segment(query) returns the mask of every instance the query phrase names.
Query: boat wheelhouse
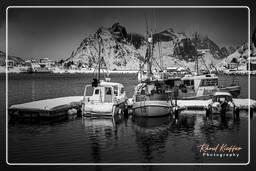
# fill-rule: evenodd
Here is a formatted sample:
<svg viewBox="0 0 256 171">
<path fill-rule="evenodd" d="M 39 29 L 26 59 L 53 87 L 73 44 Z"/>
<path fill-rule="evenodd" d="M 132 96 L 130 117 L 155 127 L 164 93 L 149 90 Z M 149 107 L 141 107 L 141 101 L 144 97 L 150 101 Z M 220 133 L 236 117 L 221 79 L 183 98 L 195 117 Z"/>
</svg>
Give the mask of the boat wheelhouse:
<svg viewBox="0 0 256 171">
<path fill-rule="evenodd" d="M 83 115 L 106 116 L 113 116 L 117 114 L 122 114 L 124 111 L 126 107 L 126 103 L 127 97 L 122 84 L 113 82 L 109 82 L 103 81 L 101 79 L 100 83 L 95 85 L 94 83 L 90 85 L 86 85 L 85 88 L 83 101 L 82 108 Z"/>
<path fill-rule="evenodd" d="M 182 99 L 209 99 L 217 90 L 218 92 L 218 77 L 214 74 L 204 74 L 206 75 L 201 75 L 195 76 L 191 75 L 187 75 L 182 78 L 181 77 L 182 83 L 180 86 L 180 90 L 179 95 Z"/>
</svg>

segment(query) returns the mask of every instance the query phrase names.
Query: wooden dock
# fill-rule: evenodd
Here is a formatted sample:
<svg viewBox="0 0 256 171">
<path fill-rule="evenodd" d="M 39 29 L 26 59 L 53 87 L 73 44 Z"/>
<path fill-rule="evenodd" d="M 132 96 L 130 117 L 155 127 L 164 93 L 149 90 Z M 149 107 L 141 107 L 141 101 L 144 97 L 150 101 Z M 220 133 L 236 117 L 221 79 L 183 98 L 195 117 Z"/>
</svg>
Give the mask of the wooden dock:
<svg viewBox="0 0 256 171">
<path fill-rule="evenodd" d="M 84 96 L 70 96 L 68 97 L 63 97 L 51 99 L 41 100 L 26 103 L 14 105 L 11 105 L 8 112 L 11 117 L 30 118 L 42 118 L 40 117 L 46 118 L 50 118 L 72 114 L 76 113 L 76 111 L 81 110 L 81 104 L 83 97 Z"/>
</svg>

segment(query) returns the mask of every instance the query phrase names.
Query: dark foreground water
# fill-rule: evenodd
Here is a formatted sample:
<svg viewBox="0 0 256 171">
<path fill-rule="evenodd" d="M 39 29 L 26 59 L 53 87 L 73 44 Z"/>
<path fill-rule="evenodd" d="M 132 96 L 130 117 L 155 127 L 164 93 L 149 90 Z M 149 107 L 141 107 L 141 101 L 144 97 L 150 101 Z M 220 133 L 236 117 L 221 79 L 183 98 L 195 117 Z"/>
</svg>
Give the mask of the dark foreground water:
<svg viewBox="0 0 256 171">
<path fill-rule="evenodd" d="M 17 122 L 8 124 L 8 162 L 13 163 L 122 163 L 209 163 L 213 162 L 230 163 L 247 163 L 248 159 L 248 122 L 247 113 L 241 113 L 240 121 L 235 121 L 229 116 L 222 118 L 216 116 L 211 120 L 207 120 L 204 115 L 199 115 L 195 113 L 184 114 L 176 121 L 169 117 L 157 118 L 134 118 L 130 117 L 122 120 L 98 119 L 62 118 L 58 121 L 34 123 L 23 123 Z M 9 105 L 14 104 L 27 102 L 35 100 L 75 95 L 82 95 L 84 90 L 84 84 L 91 81 L 91 75 L 80 74 L 72 75 L 67 74 L 61 75 L 37 74 L 33 75 L 25 74 L 9 75 L 8 98 Z M 208 144 L 212 146 L 219 144 L 224 144 L 240 146 L 243 149 L 237 153 L 239 157 L 216 157 L 204 156 L 199 150 L 197 146 L 203 144 Z M 126 89 L 128 96 L 131 97 L 134 85 L 137 83 L 136 78 L 133 74 L 112 75 L 112 81 L 117 81 L 123 83 Z M 248 95 L 248 85 L 247 76 L 243 76 L 239 77 L 240 86 L 242 86 L 241 97 L 245 99 Z M 5 105 L 1 102 L 1 120 L 5 119 Z M 256 99 L 256 92 L 253 88 L 251 91 L 251 98 Z M 1 87 L 5 86 L 4 76 L 1 76 Z M 252 86 L 256 84 L 256 77 L 251 77 Z M 231 77 L 222 76 L 221 80 L 231 80 Z M 255 128 L 256 120 L 253 116 L 251 123 Z M 1 94 L 5 93 L 5 89 L 1 89 Z M 254 145 L 256 141 L 253 140 Z"/>
</svg>

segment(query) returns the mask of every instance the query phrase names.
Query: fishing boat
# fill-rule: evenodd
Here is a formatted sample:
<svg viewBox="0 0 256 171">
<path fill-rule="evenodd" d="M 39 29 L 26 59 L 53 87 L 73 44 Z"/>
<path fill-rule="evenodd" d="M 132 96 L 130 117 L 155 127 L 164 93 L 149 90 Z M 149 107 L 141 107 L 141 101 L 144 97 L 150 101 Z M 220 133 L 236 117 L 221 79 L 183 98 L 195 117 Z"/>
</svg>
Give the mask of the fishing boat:
<svg viewBox="0 0 256 171">
<path fill-rule="evenodd" d="M 139 84 L 135 87 L 134 102 L 132 109 L 133 109 L 133 114 L 137 116 L 151 117 L 164 116 L 168 115 L 171 111 L 171 107 L 169 101 L 168 92 L 166 92 L 164 86 L 165 86 L 163 82 L 160 82 L 156 80 L 145 83 L 141 83 Z"/>
<path fill-rule="evenodd" d="M 234 97 L 237 97 L 240 93 L 240 86 L 236 85 L 232 85 L 225 87 L 220 87 L 219 84 L 219 79 L 217 75 L 213 74 L 205 74 L 201 75 L 186 75 L 180 79 L 183 81 L 180 87 L 181 90 L 179 96 L 183 99 L 193 100 L 194 99 L 202 100 L 206 100 L 211 98 L 215 92 L 219 91 L 223 91 L 231 93 Z"/>
<path fill-rule="evenodd" d="M 163 79 L 157 77 L 153 74 L 151 69 L 152 65 L 153 49 L 153 41 L 152 36 L 148 38 L 147 45 L 147 50 L 145 59 L 145 63 L 147 67 L 147 70 L 145 74 L 142 74 L 145 72 L 141 70 L 139 75 L 139 79 L 140 83 L 135 87 L 135 90 L 133 98 L 134 103 L 132 107 L 133 113 L 135 116 L 150 117 L 166 116 L 167 115 L 171 112 L 171 106 L 169 102 L 170 98 L 170 93 L 167 92 L 168 88 Z"/>
<path fill-rule="evenodd" d="M 106 78 L 106 80 L 100 80 L 101 63 L 103 62 L 103 58 L 101 56 L 101 41 L 99 41 L 99 50 L 98 69 L 97 78 L 94 78 L 92 83 L 90 84 L 85 85 L 84 96 L 83 95 L 82 108 L 82 115 L 85 116 L 114 116 L 118 114 L 123 114 L 125 111 L 127 106 L 126 104 L 127 98 L 125 90 L 124 92 L 124 87 L 121 83 L 111 82 L 110 83 L 110 78 Z M 100 40 L 100 36 L 98 36 L 98 40 Z"/>
<path fill-rule="evenodd" d="M 223 91 L 231 93 L 233 97 L 237 97 L 240 93 L 240 86 L 234 84 L 229 86 L 223 87 L 222 88 L 219 84 L 219 79 L 217 75 L 210 72 L 202 56 L 205 52 L 199 51 L 195 58 L 196 58 L 195 63 L 195 73 L 193 73 L 187 69 L 187 71 L 191 73 L 190 74 L 180 75 L 174 77 L 174 75 L 170 75 L 165 78 L 166 82 L 171 86 L 175 85 L 175 84 L 179 87 L 178 98 L 178 99 L 189 100 L 206 100 L 211 98 L 215 92 L 219 91 Z M 206 73 L 202 73 L 199 69 L 198 63 L 199 59 L 201 59 L 206 69 Z"/>
<path fill-rule="evenodd" d="M 96 79 L 93 83 L 85 86 L 84 96 L 82 106 L 82 111 L 84 116 L 94 115 L 95 116 L 113 116 L 117 114 L 123 114 L 124 111 L 125 113 L 126 107 L 126 103 L 127 97 L 122 84 L 114 82 L 110 82 L 101 80 L 98 84 Z M 87 96 L 88 92 L 92 92 L 92 95 Z"/>
</svg>

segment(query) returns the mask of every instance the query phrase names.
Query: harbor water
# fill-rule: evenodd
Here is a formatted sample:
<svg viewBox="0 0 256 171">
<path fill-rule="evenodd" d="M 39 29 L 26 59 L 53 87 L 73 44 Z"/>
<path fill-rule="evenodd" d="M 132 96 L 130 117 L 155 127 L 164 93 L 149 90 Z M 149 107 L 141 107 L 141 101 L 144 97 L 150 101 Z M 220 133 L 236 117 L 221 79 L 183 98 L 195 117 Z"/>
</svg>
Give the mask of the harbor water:
<svg viewBox="0 0 256 171">
<path fill-rule="evenodd" d="M 98 118 L 83 119 L 78 117 L 60 118 L 58 120 L 35 122 L 8 122 L 8 162 L 11 163 L 213 163 L 248 163 L 248 117 L 247 112 L 241 112 L 239 121 L 235 121 L 228 114 L 224 119 L 219 116 L 214 116 L 212 120 L 206 119 L 205 115 L 194 112 L 184 114 L 177 120 L 172 119 L 172 117 L 148 118 L 135 118 L 131 116 L 117 120 Z M 93 75 L 89 74 L 9 74 L 8 89 L 8 105 L 28 102 L 37 100 L 69 96 L 79 96 L 83 95 L 84 85 L 91 82 Z M 203 156 L 198 146 L 203 144 L 208 144 L 213 146 L 219 144 L 235 145 L 241 147 L 238 157 L 211 157 Z M 110 81 L 121 82 L 125 87 L 128 97 L 132 97 L 134 87 L 137 83 L 137 78 L 135 74 L 113 74 Z M 241 86 L 241 91 L 240 98 L 248 98 L 248 76 L 235 76 Z M 1 103 L 0 110 L 1 124 L 5 119 L 5 103 Z M 220 82 L 225 81 L 232 81 L 233 76 L 226 76 L 220 75 Z M 1 87 L 5 87 L 5 76 L 1 74 L 0 79 Z M 251 98 L 256 100 L 256 90 L 251 88 Z M 251 75 L 251 85 L 256 85 L 256 77 Z M 250 120 L 255 129 L 256 120 L 255 116 Z M 5 95 L 5 89 L 2 88 L 0 93 Z M 4 137 L 4 132 L 1 132 L 1 137 Z M 254 138 L 251 144 L 256 143 Z"/>
</svg>

